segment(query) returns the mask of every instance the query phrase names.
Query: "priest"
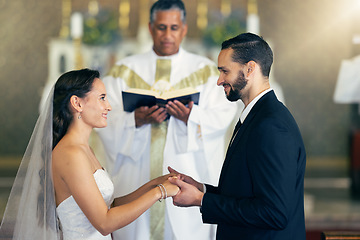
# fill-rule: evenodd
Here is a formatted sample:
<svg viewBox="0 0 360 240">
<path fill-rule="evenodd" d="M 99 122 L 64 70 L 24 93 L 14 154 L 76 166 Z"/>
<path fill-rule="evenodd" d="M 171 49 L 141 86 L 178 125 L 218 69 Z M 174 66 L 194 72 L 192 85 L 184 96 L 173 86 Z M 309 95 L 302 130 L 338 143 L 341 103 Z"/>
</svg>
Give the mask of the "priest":
<svg viewBox="0 0 360 240">
<path fill-rule="evenodd" d="M 216 65 L 209 59 L 185 51 L 180 45 L 187 33 L 186 14 L 183 2 L 178 0 L 160 0 L 155 2 L 150 11 L 149 29 L 153 40 L 153 47 L 149 52 L 128 57 L 117 62 L 108 76 L 103 78 L 108 94 L 108 98 L 113 110 L 108 116 L 108 127 L 97 131 L 104 145 L 107 156 L 106 164 L 115 186 L 115 197 L 127 194 L 136 189 L 148 180 L 167 173 L 167 166 L 171 166 L 203 182 L 217 183 L 223 160 L 226 143 L 226 133 L 233 120 L 237 110 L 236 104 L 227 101 L 222 88 L 217 86 L 218 72 Z M 213 239 L 215 230 L 213 225 L 203 225 L 199 208 L 180 209 L 173 206 L 171 199 L 158 203 L 128 226 L 112 234 L 114 239 L 141 240 L 153 239 L 157 240 L 166 239 L 208 240 Z M 200 97 L 198 105 L 191 102 L 185 105 L 176 100 L 168 103 L 165 107 L 154 106 L 150 107 L 141 106 L 132 112 L 123 111 L 122 91 L 132 88 L 150 89 L 160 92 L 182 89 L 190 86 L 200 92 Z"/>
</svg>

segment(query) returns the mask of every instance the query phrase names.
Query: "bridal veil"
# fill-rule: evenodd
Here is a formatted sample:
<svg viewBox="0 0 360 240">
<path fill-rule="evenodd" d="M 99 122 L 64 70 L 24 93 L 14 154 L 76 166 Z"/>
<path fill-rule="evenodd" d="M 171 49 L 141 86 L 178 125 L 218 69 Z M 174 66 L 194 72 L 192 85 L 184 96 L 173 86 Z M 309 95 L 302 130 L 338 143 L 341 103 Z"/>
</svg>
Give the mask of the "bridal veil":
<svg viewBox="0 0 360 240">
<path fill-rule="evenodd" d="M 52 146 L 52 133 L 53 123 L 52 119 L 53 113 L 53 101 L 54 87 L 53 87 L 43 107 L 22 160 L 12 188 L 4 214 L 0 229 L 0 239 L 20 239 L 55 240 L 60 238 L 56 213 L 56 207 L 51 168 Z"/>
</svg>

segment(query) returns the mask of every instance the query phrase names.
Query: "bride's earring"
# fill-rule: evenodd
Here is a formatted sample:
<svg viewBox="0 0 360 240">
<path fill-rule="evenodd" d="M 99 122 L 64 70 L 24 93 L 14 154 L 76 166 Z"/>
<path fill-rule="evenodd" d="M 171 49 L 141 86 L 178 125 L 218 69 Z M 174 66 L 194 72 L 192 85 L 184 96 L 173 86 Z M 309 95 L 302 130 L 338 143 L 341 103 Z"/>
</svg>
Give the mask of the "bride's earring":
<svg viewBox="0 0 360 240">
<path fill-rule="evenodd" d="M 81 117 L 81 113 L 79 113 L 78 119 L 79 119 L 83 118 Z"/>
</svg>

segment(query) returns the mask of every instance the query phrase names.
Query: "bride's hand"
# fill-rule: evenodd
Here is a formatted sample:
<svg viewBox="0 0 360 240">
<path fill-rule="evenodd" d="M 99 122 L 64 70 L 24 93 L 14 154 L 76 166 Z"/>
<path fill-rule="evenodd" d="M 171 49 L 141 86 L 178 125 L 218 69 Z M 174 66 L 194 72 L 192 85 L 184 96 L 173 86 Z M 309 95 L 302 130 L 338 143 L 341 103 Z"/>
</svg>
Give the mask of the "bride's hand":
<svg viewBox="0 0 360 240">
<path fill-rule="evenodd" d="M 167 195 L 167 197 L 172 197 L 176 195 L 179 191 L 180 190 L 178 186 L 171 183 L 167 180 L 162 183 L 162 184 L 164 187 L 166 191 Z"/>
</svg>

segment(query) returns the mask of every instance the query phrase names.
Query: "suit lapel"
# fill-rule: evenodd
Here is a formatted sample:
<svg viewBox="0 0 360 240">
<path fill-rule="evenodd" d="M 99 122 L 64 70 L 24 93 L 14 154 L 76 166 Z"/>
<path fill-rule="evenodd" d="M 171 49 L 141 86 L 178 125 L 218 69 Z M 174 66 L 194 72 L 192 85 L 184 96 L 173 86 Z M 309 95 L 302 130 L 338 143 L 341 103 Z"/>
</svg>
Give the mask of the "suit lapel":
<svg viewBox="0 0 360 240">
<path fill-rule="evenodd" d="M 251 123 L 253 118 L 261 112 L 261 109 L 265 102 L 271 99 L 274 95 L 273 91 L 271 91 L 258 100 L 258 101 L 251 110 L 248 115 L 239 129 L 239 130 L 235 136 L 236 128 L 234 130 L 233 136 L 234 138 L 231 144 L 229 144 L 222 169 L 219 181 L 219 185 L 220 187 L 222 181 L 222 177 L 226 175 L 226 172 L 230 161 L 235 149 L 239 147 L 238 145 L 241 141 L 242 136 Z"/>
</svg>

